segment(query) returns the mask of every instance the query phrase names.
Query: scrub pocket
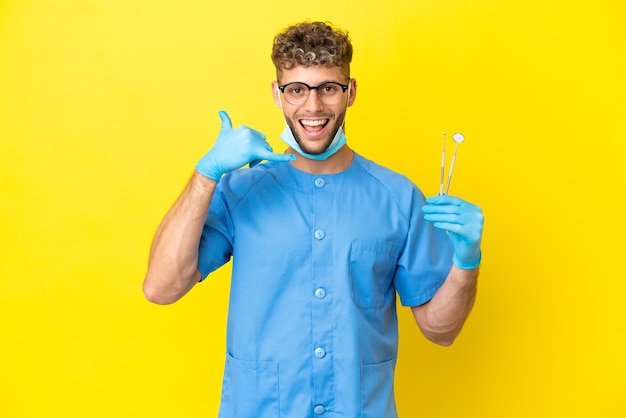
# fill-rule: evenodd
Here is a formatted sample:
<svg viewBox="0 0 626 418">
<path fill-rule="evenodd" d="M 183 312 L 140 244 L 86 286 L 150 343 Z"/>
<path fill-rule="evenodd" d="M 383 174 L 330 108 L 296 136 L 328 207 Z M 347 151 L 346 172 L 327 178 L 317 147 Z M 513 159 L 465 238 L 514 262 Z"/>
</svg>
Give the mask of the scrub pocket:
<svg viewBox="0 0 626 418">
<path fill-rule="evenodd" d="M 350 274 L 352 298 L 356 305 L 362 308 L 380 308 L 384 306 L 386 301 L 390 300 L 388 293 L 392 292 L 392 283 L 400 251 L 398 248 L 383 244 L 361 241 L 353 241 L 350 252 Z"/>
<path fill-rule="evenodd" d="M 221 418 L 279 418 L 279 411 L 278 364 L 273 362 L 259 362 L 238 360 L 227 354 L 219 416 Z"/>
<path fill-rule="evenodd" d="M 393 389 L 395 361 L 394 359 L 380 363 L 363 365 L 361 367 L 361 418 L 397 418 L 397 414 Z"/>
</svg>

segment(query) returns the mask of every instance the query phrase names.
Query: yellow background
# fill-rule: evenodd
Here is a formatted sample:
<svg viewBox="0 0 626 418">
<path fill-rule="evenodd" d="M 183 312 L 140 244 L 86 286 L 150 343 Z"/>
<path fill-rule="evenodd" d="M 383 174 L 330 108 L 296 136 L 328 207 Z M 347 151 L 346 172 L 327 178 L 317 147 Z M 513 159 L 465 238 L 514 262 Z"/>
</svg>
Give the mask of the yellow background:
<svg viewBox="0 0 626 418">
<path fill-rule="evenodd" d="M 0 417 L 216 417 L 223 364 L 229 266 L 176 304 L 162 308 L 144 301 L 141 288 L 150 242 L 157 225 L 190 176 L 196 161 L 210 148 L 219 129 L 218 109 L 227 109 L 236 125 L 245 123 L 265 133 L 276 150 L 285 146 L 277 139 L 284 123 L 271 98 L 270 83 L 275 74 L 269 58 L 271 42 L 277 30 L 302 19 L 329 20 L 349 30 L 356 50 L 351 73 L 359 82 L 357 102 L 348 112 L 347 133 L 351 145 L 362 154 L 409 176 L 428 196 L 438 193 L 441 132 L 464 131 L 467 140 L 460 148 L 451 193 L 481 205 L 485 213 L 484 257 L 477 305 L 456 345 L 446 349 L 422 339 L 407 309 L 401 311 L 401 343 L 396 382 L 398 407 L 402 417 L 626 417 L 626 410 L 624 158 L 626 4 L 621 0 L 592 2 L 529 0 L 322 1 L 305 3 L 282 1 L 4 0 L 0 8 Z"/>
</svg>

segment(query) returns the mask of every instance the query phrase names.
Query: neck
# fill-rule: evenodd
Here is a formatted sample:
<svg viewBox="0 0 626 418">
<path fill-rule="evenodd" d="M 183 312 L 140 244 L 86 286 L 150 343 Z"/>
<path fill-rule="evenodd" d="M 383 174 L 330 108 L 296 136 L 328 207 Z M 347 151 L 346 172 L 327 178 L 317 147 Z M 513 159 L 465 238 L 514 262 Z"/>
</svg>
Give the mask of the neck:
<svg viewBox="0 0 626 418">
<path fill-rule="evenodd" d="M 285 153 L 297 155 L 297 159 L 290 162 L 292 166 L 302 171 L 312 174 L 335 174 L 346 170 L 352 162 L 355 153 L 346 144 L 335 153 L 325 160 L 315 160 L 304 157 L 296 152 L 290 146 Z"/>
</svg>

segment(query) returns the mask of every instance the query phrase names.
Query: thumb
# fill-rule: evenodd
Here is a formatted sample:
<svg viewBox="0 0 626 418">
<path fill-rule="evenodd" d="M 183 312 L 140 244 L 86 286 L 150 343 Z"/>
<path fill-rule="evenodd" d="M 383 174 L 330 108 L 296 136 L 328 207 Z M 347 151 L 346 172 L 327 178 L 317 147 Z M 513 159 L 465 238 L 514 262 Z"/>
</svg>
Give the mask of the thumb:
<svg viewBox="0 0 626 418">
<path fill-rule="evenodd" d="M 230 118 L 226 111 L 221 110 L 218 114 L 222 122 L 220 133 L 220 134 L 225 132 L 228 131 L 232 130 L 232 123 Z"/>
</svg>

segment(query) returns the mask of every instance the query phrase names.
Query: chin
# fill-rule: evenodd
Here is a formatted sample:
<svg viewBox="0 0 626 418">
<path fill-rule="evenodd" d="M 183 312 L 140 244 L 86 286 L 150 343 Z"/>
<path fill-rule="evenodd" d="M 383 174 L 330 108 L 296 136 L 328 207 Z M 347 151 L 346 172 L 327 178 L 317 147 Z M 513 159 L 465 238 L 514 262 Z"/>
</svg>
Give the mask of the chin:
<svg viewBox="0 0 626 418">
<path fill-rule="evenodd" d="M 303 151 L 308 154 L 313 155 L 319 155 L 325 152 L 329 147 L 331 143 L 331 141 L 327 140 L 324 142 L 322 146 L 314 146 L 316 145 L 311 146 L 311 144 L 303 143 L 303 141 L 297 140 L 298 144 L 302 150 Z"/>
<path fill-rule="evenodd" d="M 318 138 L 314 140 L 302 140 L 300 135 L 296 136 L 296 141 L 302 150 L 306 153 L 312 155 L 318 155 L 322 154 L 328 150 L 331 145 L 334 138 L 337 132 L 335 129 L 332 135 L 325 136 L 322 138 Z M 302 135 L 302 137 L 306 138 L 306 135 Z"/>
</svg>

